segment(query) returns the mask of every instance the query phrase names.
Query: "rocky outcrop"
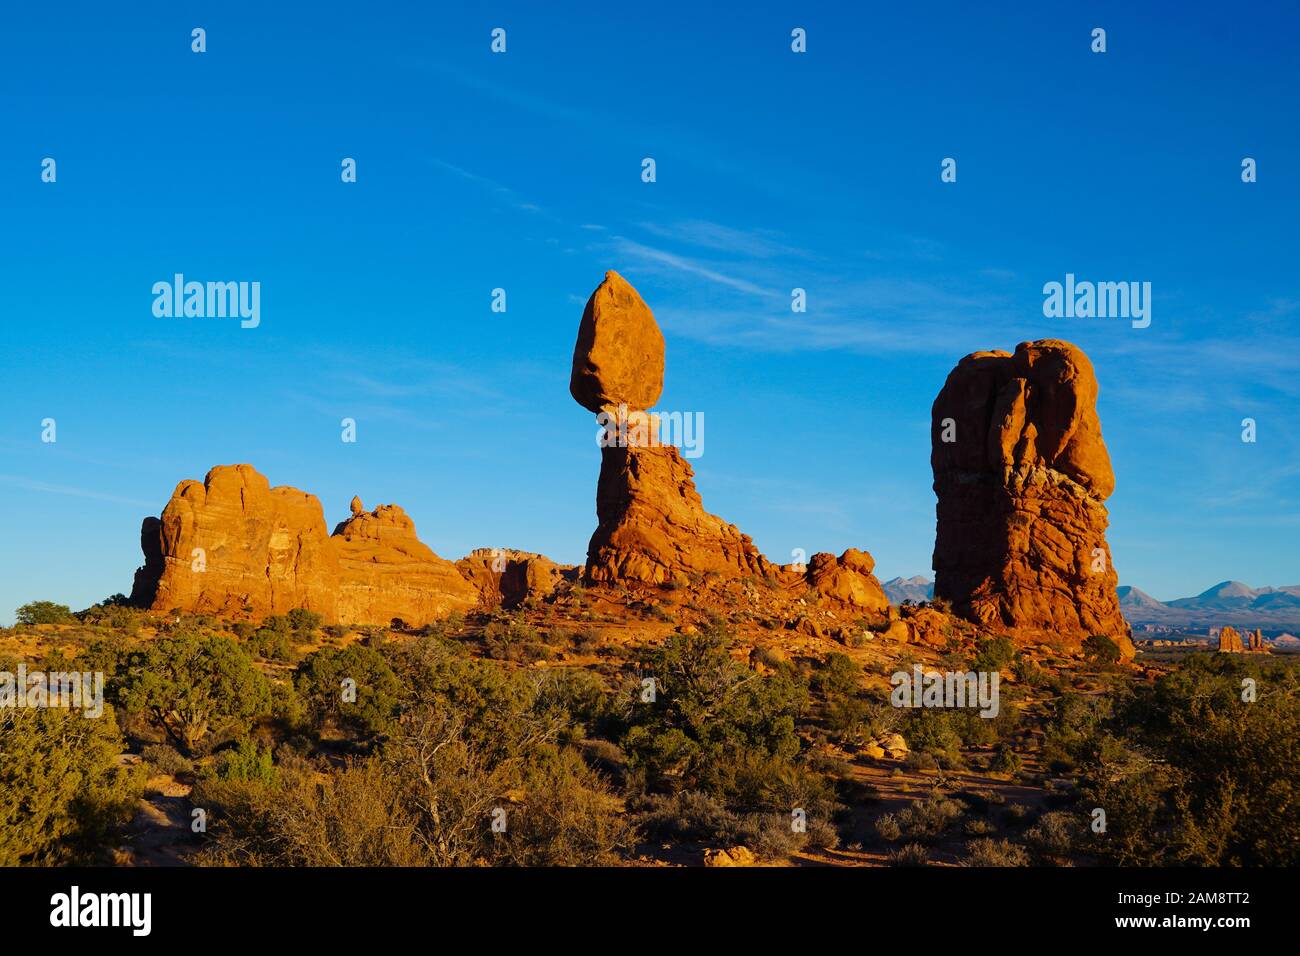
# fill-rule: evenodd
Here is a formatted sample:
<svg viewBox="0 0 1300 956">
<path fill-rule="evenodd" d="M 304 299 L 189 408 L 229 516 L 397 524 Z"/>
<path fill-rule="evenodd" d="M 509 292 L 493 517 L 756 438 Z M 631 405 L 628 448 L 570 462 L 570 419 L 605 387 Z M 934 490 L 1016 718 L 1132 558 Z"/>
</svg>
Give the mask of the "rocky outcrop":
<svg viewBox="0 0 1300 956">
<path fill-rule="evenodd" d="M 1233 626 L 1226 625 L 1219 631 L 1217 651 L 1227 653 L 1242 653 L 1245 649 L 1240 633 Z"/>
<path fill-rule="evenodd" d="M 1217 640 L 1217 651 L 1225 653 L 1270 653 L 1270 649 L 1264 640 L 1262 630 L 1257 628 L 1243 636 L 1237 629 L 1230 625 L 1225 625 L 1219 630 Z"/>
<path fill-rule="evenodd" d="M 147 607 L 153 603 L 165 568 L 165 561 L 162 550 L 161 529 L 161 520 L 155 516 L 150 516 L 143 519 L 140 537 L 140 546 L 145 558 L 144 564 L 135 572 L 130 600 L 134 606 Z"/>
<path fill-rule="evenodd" d="M 806 572 L 807 583 L 820 598 L 859 609 L 869 616 L 888 616 L 890 603 L 873 571 L 875 562 L 869 553 L 856 549 L 849 549 L 837 558 L 829 553 L 814 554 L 808 564 Z"/>
<path fill-rule="evenodd" d="M 355 498 L 352 516 L 329 535 L 317 497 L 287 486 L 274 487 L 249 464 L 214 467 L 202 481 L 181 481 L 159 519 L 146 519 L 141 531 L 145 565 L 137 572 L 133 602 L 159 611 L 178 610 L 260 618 L 301 607 L 321 613 L 327 620 L 355 624 L 387 624 L 396 617 L 417 625 L 475 605 L 479 593 L 457 570 L 418 541 L 412 521 L 398 506 L 383 506 L 367 514 Z"/>
<path fill-rule="evenodd" d="M 577 569 L 572 566 L 561 566 L 542 555 L 509 549 L 480 548 L 455 563 L 461 573 L 477 587 L 484 607 L 502 607 L 509 610 L 528 603 L 544 600 L 552 595 L 566 575 L 575 576 Z"/>
<path fill-rule="evenodd" d="M 620 447 L 604 447 L 597 492 L 598 527 L 590 540 L 585 575 L 594 582 L 636 582 L 654 584 L 686 579 L 695 574 L 716 573 L 728 576 L 765 575 L 769 566 L 750 538 L 731 524 L 705 511 L 693 481 L 693 471 L 674 446 Z"/>
<path fill-rule="evenodd" d="M 394 617 L 410 625 L 421 625 L 474 607 L 480 595 L 452 563 L 441 558 L 418 539 L 412 519 L 398 505 L 382 505 L 370 512 L 354 510 L 352 517 L 338 524 L 330 541 L 336 550 L 338 565 L 336 618 L 349 623 L 389 623 Z M 360 505 L 359 499 L 353 498 L 354 507 Z"/>
<path fill-rule="evenodd" d="M 1117 582 L 1105 536 L 1109 518 L 1104 504 L 1115 484 L 1096 411 L 1098 387 L 1091 364 L 1082 351 L 1067 342 L 1049 339 L 1018 344 L 1014 354 L 1001 351 L 977 352 L 962 359 L 947 380 L 932 409 L 932 465 L 937 503 L 937 533 L 934 557 L 936 597 L 950 601 L 957 613 L 1027 641 L 1054 639 L 1076 645 L 1089 636 L 1103 633 L 1116 641 L 1127 658 L 1135 653 L 1116 593 Z"/>
<path fill-rule="evenodd" d="M 179 483 L 155 527 L 145 520 L 143 539 L 156 527 L 157 537 L 141 541 L 147 564 L 137 575 L 137 601 L 162 611 L 173 609 L 207 613 L 238 614 L 249 608 L 257 614 L 279 614 L 300 606 L 334 617 L 337 558 L 330 545 L 320 502 L 313 496 L 289 487 L 271 488 L 267 479 L 248 464 L 213 468 L 202 482 L 186 480 Z M 151 561 L 161 569 L 155 579 L 148 572 Z"/>
</svg>

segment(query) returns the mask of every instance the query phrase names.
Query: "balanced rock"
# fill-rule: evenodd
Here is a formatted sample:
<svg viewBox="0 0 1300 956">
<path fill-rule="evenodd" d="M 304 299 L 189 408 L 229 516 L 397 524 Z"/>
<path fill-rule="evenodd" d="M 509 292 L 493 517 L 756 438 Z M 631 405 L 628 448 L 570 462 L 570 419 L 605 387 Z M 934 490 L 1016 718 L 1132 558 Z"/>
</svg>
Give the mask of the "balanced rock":
<svg viewBox="0 0 1300 956">
<path fill-rule="evenodd" d="M 411 624 L 424 624 L 454 610 L 465 610 L 477 603 L 478 591 L 451 565 L 419 542 L 410 518 L 397 506 L 382 506 L 371 513 L 359 512 L 329 535 L 318 498 L 288 486 L 274 487 L 249 464 L 213 467 L 203 481 L 182 480 L 159 518 L 146 519 L 141 530 L 145 564 L 137 573 L 132 595 L 133 603 L 160 611 L 179 609 L 190 612 L 262 617 L 302 607 L 319 612 L 328 620 L 356 624 L 387 624 L 396 616 Z"/>
<path fill-rule="evenodd" d="M 656 584 L 711 572 L 732 576 L 764 573 L 769 565 L 747 536 L 721 519 L 706 512 L 694 485 L 692 469 L 675 446 L 660 443 L 656 416 L 644 413 L 661 396 L 664 366 L 664 341 L 653 315 L 634 288 L 612 270 L 589 298 L 581 321 L 574 352 L 570 390 L 576 401 L 595 414 L 615 412 L 615 418 L 606 425 L 597 495 L 598 526 L 589 543 L 585 577 L 594 582 L 625 581 Z"/>
<path fill-rule="evenodd" d="M 663 381 L 665 346 L 664 339 L 650 310 L 633 287 L 612 269 L 589 298 L 581 320 L 572 362 L 570 392 L 577 402 L 594 413 L 623 407 L 627 410 L 640 411 L 651 408 L 661 395 Z"/>
<path fill-rule="evenodd" d="M 934 559 L 936 596 L 951 601 L 957 613 L 1033 644 L 1049 635 L 1076 647 L 1091 634 L 1105 634 L 1117 642 L 1126 658 L 1134 655 L 1129 628 L 1120 611 L 1115 573 L 1105 538 L 1108 517 L 1104 502 L 1114 489 L 1114 477 L 1096 411 L 1098 385 L 1090 362 L 1080 349 L 1064 341 L 1048 339 L 1018 344 L 1014 355 L 1001 351 L 978 352 L 964 357 L 950 374 L 932 409 L 932 464 L 937 502 L 937 532 Z"/>
</svg>

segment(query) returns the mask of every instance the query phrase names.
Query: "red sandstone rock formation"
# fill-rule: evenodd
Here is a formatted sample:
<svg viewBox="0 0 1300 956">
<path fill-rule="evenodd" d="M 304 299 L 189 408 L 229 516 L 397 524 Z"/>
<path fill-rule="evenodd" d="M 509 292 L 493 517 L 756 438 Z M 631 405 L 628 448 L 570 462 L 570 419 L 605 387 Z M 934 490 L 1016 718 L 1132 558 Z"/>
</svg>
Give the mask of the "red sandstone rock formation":
<svg viewBox="0 0 1300 956">
<path fill-rule="evenodd" d="M 179 610 L 260 617 L 301 607 L 320 612 L 328 620 L 356 624 L 387 624 L 396 617 L 417 625 L 475 605 L 479 592 L 451 565 L 418 541 L 412 521 L 397 506 L 383 506 L 367 514 L 355 498 L 352 517 L 328 535 L 320 502 L 310 494 L 285 486 L 271 488 L 266 478 L 247 464 L 212 468 L 203 482 L 181 481 L 159 519 L 146 518 L 141 530 L 145 564 L 137 573 L 132 600 L 158 611 Z"/>
<path fill-rule="evenodd" d="M 764 575 L 770 566 L 749 538 L 732 525 L 705 511 L 693 481 L 693 471 L 675 447 L 604 447 L 597 493 L 598 526 L 589 543 L 586 577 L 597 582 L 635 581 L 652 584 L 688 578 L 691 574 L 712 572 L 728 576 Z"/>
<path fill-rule="evenodd" d="M 849 549 L 837 558 L 829 553 L 814 554 L 808 563 L 806 576 L 809 586 L 823 599 L 861 609 L 873 617 L 888 616 L 891 604 L 873 573 L 875 561 L 869 553 L 856 549 Z"/>
<path fill-rule="evenodd" d="M 1219 631 L 1217 651 L 1227 653 L 1242 653 L 1245 649 L 1240 633 L 1233 626 L 1226 625 Z"/>
<path fill-rule="evenodd" d="M 633 287 L 612 269 L 590 297 L 583 314 L 573 355 L 570 390 L 575 401 L 594 413 L 616 409 L 621 405 L 632 411 L 648 410 L 659 398 L 662 390 L 665 355 L 664 339 L 650 310 Z"/>
<path fill-rule="evenodd" d="M 646 411 L 660 398 L 664 367 L 664 341 L 651 312 L 631 285 L 612 270 L 591 296 L 584 312 L 573 357 L 570 392 L 580 405 L 608 420 L 597 492 L 598 526 L 590 541 L 584 575 L 592 582 L 633 582 L 649 584 L 688 580 L 694 575 L 771 576 L 787 584 L 808 583 L 821 598 L 877 613 L 887 613 L 888 601 L 874 576 L 871 555 L 851 549 L 838 559 L 829 554 L 815 555 L 807 568 L 794 571 L 771 564 L 737 527 L 706 511 L 694 484 L 692 468 L 675 447 L 659 444 L 658 419 Z"/>
<path fill-rule="evenodd" d="M 509 549 L 480 548 L 455 563 L 461 573 L 476 586 L 482 596 L 482 602 L 485 607 L 517 608 L 527 602 L 543 600 L 552 594 L 566 575 L 574 575 L 578 569 L 571 566 L 561 566 L 542 555 Z"/>
<path fill-rule="evenodd" d="M 934 559 L 936 596 L 951 601 L 959 614 L 1032 642 L 1051 636 L 1075 645 L 1095 633 L 1112 637 L 1127 658 L 1135 652 L 1116 595 L 1117 578 L 1105 538 L 1108 518 L 1104 502 L 1115 486 L 1096 411 L 1097 383 L 1090 363 L 1082 351 L 1067 342 L 1049 339 L 1018 344 L 1014 355 L 1000 351 L 977 352 L 962 359 L 947 380 L 932 409 L 932 463 L 938 517 Z"/>
<path fill-rule="evenodd" d="M 472 608 L 478 601 L 478 592 L 453 563 L 442 559 L 417 538 L 414 523 L 398 505 L 382 505 L 370 512 L 354 510 L 352 517 L 338 525 L 330 541 L 338 555 L 337 618 L 348 623 L 388 623 L 396 617 L 411 625 L 420 625 Z M 353 498 L 353 506 L 360 506 L 359 499 Z"/>
<path fill-rule="evenodd" d="M 659 444 L 658 421 L 644 413 L 661 394 L 664 362 L 664 341 L 651 312 L 633 287 L 611 270 L 590 297 L 583 315 L 573 357 L 570 392 L 588 410 L 616 415 L 607 428 L 597 493 L 598 526 L 590 541 L 585 575 L 596 582 L 634 581 L 651 584 L 684 579 L 695 573 L 715 572 L 728 575 L 764 574 L 769 565 L 745 534 L 705 510 L 694 485 L 692 469 L 675 447 Z"/>
</svg>

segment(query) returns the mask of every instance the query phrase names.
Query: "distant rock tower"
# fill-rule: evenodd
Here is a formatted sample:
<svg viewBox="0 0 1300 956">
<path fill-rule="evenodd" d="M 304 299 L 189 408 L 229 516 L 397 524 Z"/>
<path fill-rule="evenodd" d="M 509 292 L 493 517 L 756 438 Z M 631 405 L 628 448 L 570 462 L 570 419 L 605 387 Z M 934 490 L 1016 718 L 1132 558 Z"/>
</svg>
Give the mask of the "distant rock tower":
<svg viewBox="0 0 1300 956">
<path fill-rule="evenodd" d="M 976 352 L 963 358 L 949 375 L 932 408 L 932 465 L 937 503 L 937 531 L 934 559 L 936 597 L 950 600 L 958 613 L 1027 642 L 1055 638 L 1076 645 L 1095 633 L 1113 638 L 1127 658 L 1135 653 L 1116 593 L 1117 581 L 1105 535 L 1109 520 L 1104 502 L 1114 489 L 1114 478 L 1096 411 L 1098 385 L 1087 356 L 1071 343 L 1050 339 L 1018 344 L 1014 355 L 1003 351 Z"/>
<path fill-rule="evenodd" d="M 1233 626 L 1226 625 L 1220 629 L 1218 636 L 1218 644 L 1217 651 L 1225 653 L 1242 653 L 1245 649 L 1240 633 Z"/>
</svg>

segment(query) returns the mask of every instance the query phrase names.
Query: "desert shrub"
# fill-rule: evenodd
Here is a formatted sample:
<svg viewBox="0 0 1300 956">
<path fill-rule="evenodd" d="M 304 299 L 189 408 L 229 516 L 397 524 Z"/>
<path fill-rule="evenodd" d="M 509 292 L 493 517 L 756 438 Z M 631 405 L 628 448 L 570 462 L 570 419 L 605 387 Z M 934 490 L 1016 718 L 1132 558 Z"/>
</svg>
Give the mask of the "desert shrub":
<svg viewBox="0 0 1300 956">
<path fill-rule="evenodd" d="M 854 697 L 860 690 L 862 677 L 862 668 L 850 656 L 837 652 L 832 652 L 821 662 L 821 666 L 814 672 L 811 681 L 812 688 L 830 698 Z"/>
<path fill-rule="evenodd" d="M 1027 687 L 1039 687 L 1044 685 L 1048 678 L 1047 673 L 1028 655 L 1022 654 L 1013 663 L 1012 672 L 1019 683 Z"/>
<path fill-rule="evenodd" d="M 99 672 L 104 674 L 104 692 L 107 699 L 116 699 L 124 682 L 133 652 L 137 649 L 121 635 L 111 634 L 106 636 L 90 640 L 77 657 L 77 668 L 83 672 L 94 673 Z"/>
<path fill-rule="evenodd" d="M 69 607 L 49 601 L 32 601 L 17 608 L 15 618 L 17 624 L 24 625 L 53 624 L 70 624 L 77 622 Z"/>
<path fill-rule="evenodd" d="M 1025 804 L 1015 803 L 1005 806 L 1001 814 L 1004 822 L 1011 825 L 1022 825 L 1032 818 L 1033 814 L 1032 808 Z"/>
<path fill-rule="evenodd" d="M 890 851 L 888 855 L 888 864 L 892 866 L 905 867 L 926 865 L 929 861 L 929 852 L 926 847 L 918 843 L 911 843 Z"/>
<path fill-rule="evenodd" d="M 895 813 L 885 813 L 876 818 L 873 825 L 876 835 L 881 839 L 888 842 L 894 842 L 902 838 L 904 830 Z"/>
<path fill-rule="evenodd" d="M 544 710 L 551 708 L 558 709 L 572 726 L 572 736 L 579 737 L 588 732 L 605 730 L 611 719 L 612 698 L 600 677 L 589 670 L 556 667 L 532 674 L 537 709 Z"/>
<path fill-rule="evenodd" d="M 1096 739 L 1101 725 L 1111 712 L 1112 703 L 1110 698 L 1094 697 L 1067 692 L 1058 699 L 1046 726 L 1041 758 L 1053 770 L 1059 772 L 1071 772 Z"/>
<path fill-rule="evenodd" d="M 1078 747 L 1085 808 L 1100 806 L 1107 812 L 1107 832 L 1088 836 L 1091 850 L 1111 862 L 1137 864 L 1293 866 L 1300 858 L 1300 734 L 1300 678 L 1292 665 L 1237 655 L 1208 654 L 1189 657 L 1177 671 L 1162 676 L 1153 684 L 1142 684 L 1116 702 L 1113 712 Z M 1245 701 L 1246 679 L 1255 681 L 1256 698 Z"/>
<path fill-rule="evenodd" d="M 124 596 L 117 594 L 76 615 L 83 623 L 108 627 L 123 634 L 133 635 L 137 633 L 139 626 L 145 615 L 142 610 L 131 606 Z"/>
<path fill-rule="evenodd" d="M 872 710 L 869 702 L 858 698 L 836 698 L 827 702 L 824 717 L 824 723 L 832 738 L 843 744 L 854 744 L 863 742 L 871 736 L 870 725 Z"/>
<path fill-rule="evenodd" d="M 903 759 L 903 768 L 912 771 L 931 771 L 939 769 L 939 761 L 931 753 L 923 751 L 909 751 Z"/>
<path fill-rule="evenodd" d="M 233 747 L 220 752 L 214 762 L 205 772 L 205 776 L 211 776 L 218 780 L 255 784 L 267 788 L 274 787 L 278 780 L 277 772 L 270 748 L 262 748 L 249 739 L 243 738 Z"/>
<path fill-rule="evenodd" d="M 975 837 L 984 836 L 994 833 L 997 829 L 996 825 L 991 821 L 985 818 L 974 817 L 965 821 L 963 825 L 963 831 L 966 835 Z"/>
<path fill-rule="evenodd" d="M 195 769 L 193 763 L 182 755 L 173 747 L 163 744 L 155 744 L 144 747 L 141 753 L 142 759 L 161 773 L 175 775 L 190 773 Z"/>
<path fill-rule="evenodd" d="M 961 818 L 965 809 L 958 801 L 933 793 L 923 799 L 915 801 L 896 813 L 895 817 L 904 837 L 916 841 L 928 842 L 937 839 Z"/>
<path fill-rule="evenodd" d="M 512 621 L 508 622 L 492 621 L 483 630 L 483 643 L 487 655 L 493 659 L 520 662 L 528 662 L 549 659 L 555 656 L 555 652 L 542 638 L 537 629 L 521 621 Z"/>
<path fill-rule="evenodd" d="M 730 842 L 740 831 L 741 819 L 715 797 L 701 791 L 688 790 L 669 795 L 646 794 L 632 805 L 638 827 L 648 839 L 666 841 Z"/>
<path fill-rule="evenodd" d="M 284 615 L 272 615 L 265 618 L 262 622 L 262 628 L 272 631 L 286 634 L 292 634 L 293 627 L 288 616 Z"/>
<path fill-rule="evenodd" d="M 806 830 L 806 846 L 817 849 L 833 849 L 839 846 L 840 836 L 837 828 L 831 818 L 821 814 L 808 818 Z"/>
<path fill-rule="evenodd" d="M 299 638 L 310 638 L 320 629 L 324 622 L 324 617 L 320 613 L 303 608 L 294 608 L 288 612 L 287 621 L 289 627 Z"/>
<path fill-rule="evenodd" d="M 1046 858 L 1062 859 L 1067 858 L 1083 828 L 1080 818 L 1077 814 L 1061 811 L 1051 811 L 1046 813 L 1031 827 L 1025 833 L 1025 840 L 1037 853 Z"/>
<path fill-rule="evenodd" d="M 726 634 L 717 628 L 695 634 L 675 635 L 645 659 L 643 672 L 654 677 L 656 693 L 654 702 L 642 702 L 637 684 L 628 699 L 628 728 L 622 743 L 632 766 L 642 771 L 650 789 L 700 788 L 723 797 L 754 788 L 755 774 L 776 775 L 798 754 L 801 745 L 793 723 L 806 704 L 806 687 L 793 675 L 783 672 L 762 676 L 737 663 L 726 650 Z"/>
<path fill-rule="evenodd" d="M 977 812 L 986 813 L 992 812 L 995 808 L 1005 804 L 1006 800 L 1004 795 L 996 791 L 983 789 L 961 791 L 957 796 Z"/>
<path fill-rule="evenodd" d="M 902 732 L 912 752 L 929 755 L 945 768 L 959 768 L 965 764 L 961 751 L 963 740 L 957 728 L 958 719 L 953 711 L 930 708 L 915 708 L 907 711 L 906 729 Z"/>
<path fill-rule="evenodd" d="M 193 803 L 210 808 L 209 842 L 195 862 L 210 865 L 341 866 L 423 866 L 432 862 L 415 829 L 415 816 L 405 804 L 396 779 L 374 758 L 358 763 L 350 763 L 330 774 L 321 774 L 311 765 L 295 760 L 278 766 L 275 776 L 253 781 L 222 780 L 214 776 L 200 780 L 191 797 Z"/>
<path fill-rule="evenodd" d="M 961 866 L 976 867 L 1021 867 L 1030 865 L 1030 854 L 1022 847 L 1005 840 L 985 839 L 971 840 L 967 845 L 966 853 L 960 862 Z"/>
<path fill-rule="evenodd" d="M 1023 768 L 1023 760 L 1019 753 L 1009 745 L 1003 744 L 997 748 L 988 768 L 995 773 L 1003 773 L 1013 776 L 1020 773 Z"/>
<path fill-rule="evenodd" d="M 358 645 L 351 645 L 345 648 L 324 648 L 309 655 L 298 666 L 294 679 L 294 688 L 302 701 L 312 726 L 318 733 L 334 725 L 365 736 L 381 735 L 390 731 L 398 715 L 401 701 L 406 691 L 381 651 Z"/>
<path fill-rule="evenodd" d="M 194 754 L 198 749 L 243 735 L 255 720 L 271 714 L 271 694 L 268 680 L 252 666 L 250 658 L 232 639 L 216 636 L 198 637 L 182 636 L 160 639 L 133 654 L 126 667 L 119 696 L 125 712 L 142 715 L 185 753 Z"/>
<path fill-rule="evenodd" d="M 247 648 L 253 654 L 266 660 L 285 662 L 292 661 L 294 655 L 291 638 L 291 632 L 281 629 L 263 627 L 256 630 L 247 641 Z"/>
<path fill-rule="evenodd" d="M 0 709 L 0 867 L 26 864 L 49 865 L 93 862 L 98 852 L 131 820 L 143 787 L 143 772 L 120 765 L 123 743 L 113 711 L 108 707 L 98 719 L 86 719 L 81 712 L 59 708 Z"/>
<path fill-rule="evenodd" d="M 612 862 L 634 836 L 605 782 L 565 740 L 573 736 L 567 710 L 545 695 L 530 675 L 468 658 L 437 639 L 423 638 L 411 645 L 383 652 L 406 692 L 397 717 L 373 756 L 326 774 L 292 760 L 271 765 L 269 753 L 246 743 L 221 755 L 232 769 L 201 780 L 194 799 L 221 811 L 203 861 L 287 865 L 472 865 L 485 862 L 506 865 L 592 865 Z M 493 832 L 492 821 L 504 813 L 506 831 Z"/>
<path fill-rule="evenodd" d="M 597 653 L 603 642 L 603 636 L 599 629 L 587 626 L 576 631 L 573 636 L 573 648 L 576 653 L 586 656 Z"/>
<path fill-rule="evenodd" d="M 797 832 L 792 828 L 790 813 L 768 812 L 755 812 L 741 815 L 738 831 L 728 841 L 749 847 L 761 860 L 780 860 L 802 850 L 809 843 L 809 832 Z"/>
<path fill-rule="evenodd" d="M 971 661 L 971 669 L 977 671 L 988 671 L 997 670 L 1013 662 L 1017 656 L 1017 650 L 1009 638 L 1003 637 L 986 637 L 978 640 L 975 649 L 975 654 Z"/>
<path fill-rule="evenodd" d="M 1121 656 L 1120 648 L 1110 637 L 1103 635 L 1093 635 L 1084 640 L 1082 648 L 1086 658 L 1095 664 L 1102 666 L 1112 666 L 1119 663 Z"/>
<path fill-rule="evenodd" d="M 573 749 L 545 747 L 524 765 L 519 781 L 523 795 L 518 806 L 505 807 L 507 830 L 491 841 L 490 859 L 495 863 L 524 866 L 589 866 L 609 864 L 635 842 L 635 832 L 620 812 L 620 802 Z"/>
</svg>

